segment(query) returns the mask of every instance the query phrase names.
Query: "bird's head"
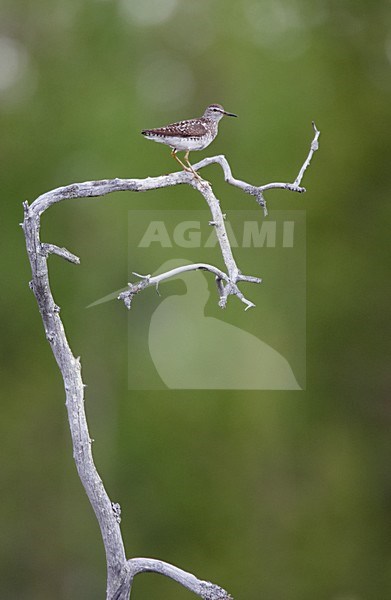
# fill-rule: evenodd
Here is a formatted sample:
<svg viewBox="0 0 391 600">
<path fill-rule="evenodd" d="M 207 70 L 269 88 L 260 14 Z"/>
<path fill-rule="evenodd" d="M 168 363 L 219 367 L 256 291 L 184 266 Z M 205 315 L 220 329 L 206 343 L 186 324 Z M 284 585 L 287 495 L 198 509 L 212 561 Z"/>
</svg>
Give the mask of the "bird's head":
<svg viewBox="0 0 391 600">
<path fill-rule="evenodd" d="M 204 113 L 203 117 L 218 122 L 224 115 L 233 117 L 237 117 L 237 115 L 226 111 L 224 109 L 220 104 L 210 104 L 206 109 Z"/>
</svg>

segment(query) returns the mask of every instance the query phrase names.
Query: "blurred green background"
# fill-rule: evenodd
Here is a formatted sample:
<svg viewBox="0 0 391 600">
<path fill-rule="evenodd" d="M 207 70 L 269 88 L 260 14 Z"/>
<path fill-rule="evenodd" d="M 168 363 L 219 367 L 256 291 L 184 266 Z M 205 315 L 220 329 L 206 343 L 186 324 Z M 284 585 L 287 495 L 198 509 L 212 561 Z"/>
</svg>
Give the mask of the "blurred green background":
<svg viewBox="0 0 391 600">
<path fill-rule="evenodd" d="M 389 1 L 337 0 L 82 0 L 2 0 L 0 26 L 0 127 L 2 254 L 2 291 L 0 298 L 2 413 L 1 426 L 0 596 L 9 600 L 92 599 L 105 597 L 105 559 L 98 528 L 74 468 L 61 378 L 46 341 L 34 297 L 28 287 L 30 274 L 21 227 L 23 199 L 31 201 L 44 191 L 73 182 L 114 177 L 147 177 L 175 169 L 167 148 L 143 140 L 140 130 L 200 114 L 209 102 L 220 102 L 241 119 L 221 124 L 218 140 L 198 157 L 221 153 L 227 155 L 236 176 L 253 183 L 293 180 L 309 148 L 312 118 L 321 130 L 321 147 L 303 181 L 308 190 L 304 197 L 276 190 L 267 194 L 270 209 L 307 210 L 307 392 L 184 392 L 127 390 L 128 311 L 116 301 L 86 311 L 87 304 L 123 286 L 128 279 L 128 214 L 131 209 L 202 209 L 200 196 L 184 187 L 138 195 L 123 193 L 96 199 L 73 200 L 52 208 L 43 218 L 42 240 L 65 246 L 82 258 L 80 268 L 50 257 L 51 284 L 75 355 L 81 355 L 87 389 L 86 404 L 96 462 L 112 500 L 122 503 L 122 527 L 128 556 L 155 556 L 225 586 L 237 600 L 381 600 L 391 597 L 390 509 L 391 505 L 389 367 L 386 361 L 388 290 L 386 263 L 389 226 L 389 147 L 391 33 Z M 132 598 L 190 598 L 190 592 L 156 574 L 137 577 Z M 253 208 L 253 199 L 224 184 L 218 166 L 206 172 L 226 210 Z M 242 308 L 233 298 L 225 314 L 242 315 Z M 278 306 L 267 306 L 267 321 L 278 320 Z M 255 301 L 262 319 L 262 289 L 257 287 Z M 151 272 L 160 259 L 151 251 Z M 152 289 L 144 301 L 156 301 Z"/>
</svg>

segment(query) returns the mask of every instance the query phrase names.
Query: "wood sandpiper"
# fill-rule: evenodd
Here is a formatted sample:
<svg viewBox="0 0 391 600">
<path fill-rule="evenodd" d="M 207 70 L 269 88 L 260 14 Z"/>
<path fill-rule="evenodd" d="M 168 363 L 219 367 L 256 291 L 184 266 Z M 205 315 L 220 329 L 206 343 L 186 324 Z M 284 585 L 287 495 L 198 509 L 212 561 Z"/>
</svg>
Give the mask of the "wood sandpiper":
<svg viewBox="0 0 391 600">
<path fill-rule="evenodd" d="M 202 150 L 208 146 L 215 138 L 218 132 L 218 123 L 224 115 L 234 117 L 238 116 L 232 113 L 226 112 L 220 104 L 211 104 L 206 109 L 202 117 L 193 119 L 176 122 L 160 128 L 143 130 L 141 133 L 148 139 L 168 145 L 172 148 L 171 154 L 182 167 L 186 171 L 190 171 L 199 178 L 189 161 L 189 151 Z M 187 165 L 182 162 L 177 155 L 177 151 L 185 151 L 184 159 Z"/>
</svg>

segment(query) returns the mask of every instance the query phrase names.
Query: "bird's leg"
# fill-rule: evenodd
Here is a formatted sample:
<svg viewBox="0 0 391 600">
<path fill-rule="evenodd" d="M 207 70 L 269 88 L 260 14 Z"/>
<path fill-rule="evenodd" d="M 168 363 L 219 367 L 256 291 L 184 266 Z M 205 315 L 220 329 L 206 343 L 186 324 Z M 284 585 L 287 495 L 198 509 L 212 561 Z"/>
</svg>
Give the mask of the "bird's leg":
<svg viewBox="0 0 391 600">
<path fill-rule="evenodd" d="M 194 176 L 200 180 L 202 180 L 202 179 L 199 175 L 193 168 L 189 160 L 189 152 L 191 151 L 187 151 L 185 154 L 184 159 L 186 162 L 190 170 L 194 175 Z"/>
<path fill-rule="evenodd" d="M 174 147 L 171 152 L 171 156 L 180 164 L 185 171 L 189 172 L 193 172 L 193 169 L 190 168 L 185 165 L 184 164 L 179 158 L 176 153 L 176 149 Z M 190 166 L 191 168 L 191 165 Z"/>
</svg>

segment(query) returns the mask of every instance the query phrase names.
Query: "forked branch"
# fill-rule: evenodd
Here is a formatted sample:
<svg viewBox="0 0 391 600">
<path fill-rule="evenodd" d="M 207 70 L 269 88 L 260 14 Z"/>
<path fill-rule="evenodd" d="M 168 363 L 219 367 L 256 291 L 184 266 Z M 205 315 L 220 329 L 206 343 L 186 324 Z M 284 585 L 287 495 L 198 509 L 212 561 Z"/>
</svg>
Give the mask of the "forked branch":
<svg viewBox="0 0 391 600">
<path fill-rule="evenodd" d="M 235 262 L 224 223 L 224 216 L 210 184 L 187 172 L 176 172 L 168 175 L 143 179 L 116 179 L 85 182 L 58 188 L 39 196 L 30 206 L 25 201 L 23 228 L 32 274 L 30 285 L 36 298 L 47 338 L 62 375 L 66 397 L 66 405 L 76 467 L 99 524 L 106 554 L 107 570 L 106 600 L 128 600 L 134 575 L 141 572 L 152 571 L 170 577 L 206 600 L 229 600 L 229 594 L 217 585 L 200 580 L 193 575 L 165 562 L 154 559 L 140 558 L 127 559 L 120 528 L 120 506 L 110 500 L 95 466 L 92 454 L 92 440 L 89 434 L 84 405 L 84 385 L 82 380 L 80 360 L 72 354 L 60 316 L 60 309 L 55 303 L 49 283 L 47 260 L 50 254 L 55 254 L 75 264 L 79 264 L 79 258 L 68 250 L 49 243 L 43 243 L 40 238 L 40 223 L 42 214 L 55 203 L 76 198 L 103 196 L 113 192 L 124 191 L 142 192 L 182 184 L 188 184 L 201 193 L 208 205 L 212 216 L 211 224 L 215 229 L 227 272 L 206 263 L 187 265 L 156 276 L 139 276 L 141 280 L 120 295 L 129 308 L 134 295 L 150 285 L 157 285 L 166 279 L 184 271 L 202 269 L 211 272 L 216 278 L 220 306 L 225 307 L 229 295 L 235 295 L 249 307 L 254 304 L 244 297 L 238 286 L 241 281 L 260 283 L 260 278 L 243 275 Z M 314 125 L 315 134 L 310 152 L 294 183 L 272 183 L 261 186 L 254 186 L 233 178 L 228 162 L 223 155 L 205 159 L 193 166 L 198 170 L 217 162 L 222 168 L 227 182 L 254 196 L 259 204 L 266 210 L 266 206 L 263 194 L 266 190 L 280 188 L 301 193 L 306 190 L 300 186 L 302 178 L 317 147 L 319 132 Z"/>
</svg>

